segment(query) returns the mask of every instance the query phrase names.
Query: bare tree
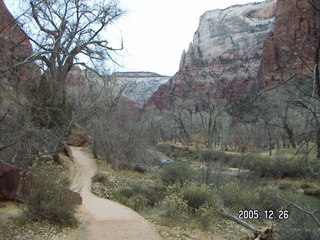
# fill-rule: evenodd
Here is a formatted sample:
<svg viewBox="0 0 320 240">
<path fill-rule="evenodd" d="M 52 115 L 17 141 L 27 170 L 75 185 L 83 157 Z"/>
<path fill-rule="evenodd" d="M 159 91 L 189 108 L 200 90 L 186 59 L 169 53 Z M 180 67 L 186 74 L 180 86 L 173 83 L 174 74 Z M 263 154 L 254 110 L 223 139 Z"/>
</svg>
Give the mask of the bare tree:
<svg viewBox="0 0 320 240">
<path fill-rule="evenodd" d="M 34 46 L 34 53 L 26 60 L 31 61 L 36 61 L 42 70 L 42 76 L 39 84 L 40 88 L 46 88 L 44 99 L 39 99 L 42 101 L 46 100 L 48 106 L 60 108 L 66 104 L 66 94 L 65 83 L 68 73 L 74 65 L 81 65 L 95 71 L 99 70 L 96 67 L 99 61 L 103 61 L 107 59 L 111 59 L 111 52 L 122 49 L 122 43 L 118 48 L 114 48 L 110 45 L 105 33 L 106 28 L 124 14 L 116 1 L 107 1 L 49 0 L 31 0 L 28 7 L 30 8 L 29 14 L 23 16 L 20 20 L 23 24 L 21 25 L 29 35 L 29 37 Z M 88 60 L 86 63 L 84 59 Z"/>
<path fill-rule="evenodd" d="M 105 69 L 105 65 L 97 65 L 105 63 L 105 60 L 112 59 L 112 52 L 122 49 L 122 40 L 118 47 L 113 48 L 106 37 L 106 29 L 125 13 L 119 7 L 117 1 L 59 0 L 32 0 L 24 5 L 23 14 L 19 18 L 20 25 L 29 35 L 13 42 L 16 51 L 12 52 L 18 56 L 19 45 L 27 45 L 28 52 L 11 62 L 12 51 L 2 56 L 6 61 L 0 66 L 1 82 L 10 86 L 0 89 L 4 91 L 9 88 L 8 94 L 17 95 L 17 90 L 22 89 L 21 97 L 12 96 L 12 103 L 8 109 L 9 113 L 7 114 L 5 105 L 1 106 L 4 110 L 0 115 L 1 121 L 1 137 L 0 142 L 1 150 L 12 148 L 15 156 L 19 150 L 22 154 L 34 154 L 33 150 L 40 151 L 48 150 L 52 155 L 57 150 L 60 142 L 69 132 L 75 123 L 83 114 L 95 106 L 95 102 L 101 100 L 100 96 L 106 93 L 106 83 L 108 79 L 102 73 Z M 81 94 L 77 96 L 76 105 L 67 93 L 66 81 L 70 70 L 76 65 L 81 65 L 102 78 L 100 85 L 87 82 L 82 89 Z M 37 75 L 25 81 L 21 74 L 14 70 L 27 65 L 28 71 L 37 68 Z M 92 81 L 92 76 L 87 76 L 85 80 Z M 6 138 L 11 132 L 12 138 Z M 33 51 L 29 42 L 30 40 L 33 46 Z M 37 66 L 29 64 L 37 63 Z M 8 125 L 8 121 L 13 123 Z M 23 149 L 22 153 L 19 149 Z"/>
</svg>

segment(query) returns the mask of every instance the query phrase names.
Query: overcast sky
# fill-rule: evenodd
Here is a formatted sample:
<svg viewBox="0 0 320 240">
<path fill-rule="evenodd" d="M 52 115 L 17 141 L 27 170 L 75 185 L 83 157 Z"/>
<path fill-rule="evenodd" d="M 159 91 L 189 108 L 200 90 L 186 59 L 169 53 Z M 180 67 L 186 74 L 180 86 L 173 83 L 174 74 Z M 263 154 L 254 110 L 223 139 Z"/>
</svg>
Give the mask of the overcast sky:
<svg viewBox="0 0 320 240">
<path fill-rule="evenodd" d="M 197 30 L 200 16 L 207 10 L 220 9 L 237 4 L 242 4 L 250 2 L 258 2 L 263 0 L 120 0 L 120 6 L 128 12 L 123 18 L 118 20 L 110 34 L 112 35 L 112 43 L 116 45 L 116 41 L 123 37 L 125 50 L 120 53 L 117 60 L 123 68 L 117 67 L 115 71 L 150 71 L 165 75 L 172 75 L 178 71 L 179 64 L 182 51 L 188 48 L 190 42 L 192 42 L 194 32 Z M 10 10 L 14 11 L 13 4 L 17 4 L 18 1 L 12 0 L 4 0 Z M 110 40 L 109 36 L 106 37 Z"/>
</svg>

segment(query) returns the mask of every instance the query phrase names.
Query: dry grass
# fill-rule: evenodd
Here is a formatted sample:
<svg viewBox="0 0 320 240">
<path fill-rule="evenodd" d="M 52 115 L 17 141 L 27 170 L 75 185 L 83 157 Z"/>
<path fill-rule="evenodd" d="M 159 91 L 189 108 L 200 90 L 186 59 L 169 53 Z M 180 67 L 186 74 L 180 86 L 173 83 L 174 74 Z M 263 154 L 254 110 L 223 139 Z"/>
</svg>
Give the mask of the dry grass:
<svg viewBox="0 0 320 240">
<path fill-rule="evenodd" d="M 51 224 L 45 221 L 37 222 L 30 221 L 26 219 L 23 213 L 23 205 L 18 203 L 8 202 L 2 202 L 0 205 L 0 240 L 18 239 L 21 240 L 74 240 L 77 232 L 77 228 L 67 227 L 63 227 L 53 224 Z"/>
<path fill-rule="evenodd" d="M 25 210 L 25 205 L 20 203 L 10 202 L 0 202 L 0 240 L 7 240 L 11 239 L 28 240 L 72 240 L 76 239 L 76 235 L 78 231 L 77 227 L 71 227 L 63 226 L 56 224 L 49 223 L 48 221 L 33 221 L 26 217 L 24 210 Z M 69 175 L 69 170 L 72 165 L 70 159 L 62 155 L 61 155 L 64 168 L 64 173 Z M 61 171 L 58 168 L 57 171 Z"/>
</svg>

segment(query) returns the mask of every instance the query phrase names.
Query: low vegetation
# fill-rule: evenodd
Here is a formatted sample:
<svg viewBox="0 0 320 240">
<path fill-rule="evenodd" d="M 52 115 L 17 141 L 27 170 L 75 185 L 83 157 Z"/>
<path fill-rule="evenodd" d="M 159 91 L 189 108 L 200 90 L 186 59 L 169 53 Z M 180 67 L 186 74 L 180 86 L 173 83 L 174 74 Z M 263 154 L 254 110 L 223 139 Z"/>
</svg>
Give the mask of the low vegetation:
<svg viewBox="0 0 320 240">
<path fill-rule="evenodd" d="M 69 173 L 67 165 L 69 164 L 66 159 L 62 159 L 65 167 L 63 170 L 55 163 L 51 159 L 47 154 L 40 154 L 29 169 L 32 173 L 32 186 L 29 193 L 24 200 L 24 203 L 20 203 L 6 202 L 0 203 L 0 230 L 1 228 L 0 240 L 16 239 L 25 240 L 31 239 L 36 240 L 71 239 L 75 239 L 78 229 L 78 221 L 75 216 L 76 211 L 79 199 L 74 195 L 70 194 L 69 189 L 70 182 L 68 177 Z"/>
<path fill-rule="evenodd" d="M 192 162 L 180 161 L 170 163 L 161 168 L 157 167 L 153 168 L 152 172 L 144 174 L 126 170 L 113 170 L 111 165 L 107 165 L 102 161 L 98 161 L 100 168 L 100 172 L 94 179 L 93 192 L 99 196 L 117 201 L 138 211 L 145 217 L 149 219 L 155 223 L 179 227 L 186 229 L 198 229 L 234 239 L 239 236 L 239 232 L 233 232 L 234 236 L 226 231 L 221 230 L 221 226 L 228 228 L 227 220 L 221 216 L 221 210 L 225 209 L 232 215 L 239 217 L 239 210 L 254 209 L 262 213 L 266 210 L 272 210 L 275 214 L 284 209 L 288 209 L 288 205 L 280 199 L 276 197 L 282 189 L 287 189 L 284 184 L 280 184 L 270 178 L 262 178 L 259 174 L 255 178 L 249 177 L 250 178 L 224 176 L 216 177 L 212 176 L 209 181 L 203 181 L 207 176 L 207 172 L 200 169 L 194 168 Z M 246 221 L 260 228 L 267 226 L 271 226 L 271 222 L 265 219 L 253 220 L 247 219 Z M 284 233 L 291 226 L 292 222 L 287 221 L 273 220 L 274 223 L 282 229 L 278 232 Z M 298 187 L 293 183 L 289 186 L 288 194 L 294 189 Z M 206 152 L 205 154 L 207 163 L 210 154 Z M 219 164 L 219 160 L 210 166 L 215 169 L 214 165 Z M 229 157 L 227 155 L 220 159 L 225 159 Z M 231 227 L 235 229 L 234 222 Z M 103 181 L 106 177 L 109 181 Z M 296 196 L 293 192 L 290 196 Z M 211 155 L 215 156 L 218 154 L 214 153 Z M 290 208 L 290 213 L 294 211 Z M 219 153 L 220 158 L 223 155 Z M 303 220 L 297 220 L 299 223 Z M 250 235 L 247 231 L 245 234 Z M 230 159 L 226 167 L 231 161 Z M 209 165 L 204 165 L 205 168 Z M 100 176 L 104 174 L 103 178 Z"/>
<path fill-rule="evenodd" d="M 69 176 L 65 176 L 59 172 L 50 160 L 48 161 L 43 159 L 36 161 L 31 169 L 34 176 L 32 186 L 28 195 L 25 200 L 25 215 L 32 220 L 37 221 L 47 220 L 49 222 L 62 225 L 70 226 L 74 226 L 78 223 L 75 216 L 77 205 L 79 200 L 75 194 L 71 194 L 69 187 L 70 187 Z"/>
<path fill-rule="evenodd" d="M 248 232 L 241 233 L 239 226 L 221 216 L 221 210 L 239 218 L 239 210 L 272 211 L 276 213 L 283 209 L 290 211 L 290 219 L 286 221 L 261 219 L 244 219 L 258 227 L 276 225 L 279 239 L 314 240 L 319 238 L 317 222 L 313 219 L 319 219 L 319 198 L 313 206 L 299 201 L 303 191 L 313 185 L 317 186 L 312 195 L 319 194 L 320 160 L 320 126 L 319 103 L 320 95 L 319 56 L 320 46 L 315 50 L 314 63 L 301 59 L 303 72 L 297 72 L 289 79 L 281 79 L 281 84 L 272 86 L 259 92 L 253 85 L 247 97 L 231 102 L 218 97 L 210 88 L 200 94 L 181 88 L 178 95 L 170 98 L 170 104 L 161 111 L 147 104 L 142 110 L 122 95 L 126 87 L 119 85 L 105 67 L 115 51 L 122 49 L 112 47 L 105 39 L 105 30 L 125 14 L 117 1 L 56 1 L 45 1 L 31 0 L 20 6 L 21 14 L 11 29 L 21 26 L 21 39 L 12 39 L 4 35 L 2 54 L 0 84 L 0 158 L 24 169 L 30 169 L 34 175 L 30 192 L 23 205 L 14 205 L 19 214 L 12 219 L 0 215 L 1 239 L 39 239 L 46 239 L 47 228 L 52 228 L 53 235 L 59 228 L 69 229 L 78 225 L 75 215 L 78 198 L 69 192 L 69 182 L 64 172 L 53 165 L 51 160 L 59 151 L 59 146 L 79 123 L 90 140 L 94 156 L 99 160 L 99 173 L 94 177 L 93 192 L 99 196 L 120 202 L 136 210 L 154 222 L 183 228 L 194 228 L 236 239 L 247 236 Z M 156 165 L 158 159 L 149 153 L 151 148 L 158 150 L 170 160 L 160 166 Z M 291 46 L 284 43 L 282 47 L 288 54 L 298 57 L 302 52 L 300 46 Z M 28 55 L 29 50 L 18 54 L 11 48 L 24 49 L 21 44 L 28 46 L 28 39 L 32 39 L 35 54 Z M 311 0 L 309 1 L 318 16 L 319 10 Z M 199 74 L 199 82 L 210 81 Z M 23 228 L 25 232 L 15 231 L 14 226 Z M 86 55 L 88 62 L 82 60 L 79 55 Z M 278 194 L 284 194 L 288 201 L 281 199 Z M 292 75 L 284 70 L 282 76 Z M 319 36 L 318 32 L 315 39 L 318 44 Z M 227 90 L 220 95 L 227 96 Z M 0 206 L 0 213 L 6 210 Z M 214 78 L 215 73 L 207 73 Z M 265 79 L 257 79 L 261 84 Z M 32 28 L 25 36 L 28 27 Z"/>
</svg>

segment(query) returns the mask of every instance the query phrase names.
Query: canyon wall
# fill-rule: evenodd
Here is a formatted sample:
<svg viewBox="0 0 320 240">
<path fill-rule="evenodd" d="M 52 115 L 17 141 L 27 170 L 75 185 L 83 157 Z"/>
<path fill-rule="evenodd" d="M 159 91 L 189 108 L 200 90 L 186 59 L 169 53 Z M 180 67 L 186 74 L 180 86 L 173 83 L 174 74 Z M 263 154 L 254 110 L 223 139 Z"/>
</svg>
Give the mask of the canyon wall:
<svg viewBox="0 0 320 240">
<path fill-rule="evenodd" d="M 34 76 L 34 74 L 38 74 L 39 69 L 31 64 L 24 65 L 20 65 L 25 59 L 31 55 L 33 50 L 30 41 L 28 37 L 25 33 L 19 26 L 17 22 L 7 8 L 3 0 L 0 0 L 0 70 L 1 68 L 0 77 L 2 78 L 6 78 L 7 80 L 19 82 L 21 80 L 31 80 Z"/>
<path fill-rule="evenodd" d="M 180 101 L 177 99 L 188 100 L 201 96 L 209 95 L 216 99 L 222 99 L 228 102 L 244 97 L 248 94 L 255 91 L 260 88 L 263 84 L 259 76 L 261 75 L 261 65 L 264 43 L 266 39 L 274 28 L 276 5 L 276 0 L 259 3 L 232 6 L 226 9 L 220 10 L 207 11 L 201 16 L 199 26 L 194 35 L 193 41 L 190 45 L 188 50 L 182 53 L 179 71 L 175 75 L 170 81 L 158 89 L 149 100 L 148 105 L 153 105 L 161 110 L 173 108 Z"/>
<path fill-rule="evenodd" d="M 117 72 L 112 75 L 115 79 L 115 82 L 119 89 L 125 87 L 123 95 L 129 98 L 130 100 L 140 104 L 144 104 L 146 100 L 150 98 L 153 93 L 157 90 L 159 86 L 167 82 L 171 77 L 161 75 L 156 73 L 150 72 Z"/>
<path fill-rule="evenodd" d="M 221 10 L 208 11 L 201 16 L 198 29 L 188 50 L 183 52 L 180 64 L 180 69 L 170 81 L 159 88 L 148 101 L 148 106 L 154 106 L 161 110 L 174 109 L 177 104 L 186 100 L 191 101 L 199 96 L 204 97 L 209 96 L 215 99 L 220 99 L 226 102 L 231 102 L 242 98 L 263 88 L 280 83 L 297 74 L 303 73 L 312 76 L 315 63 L 316 52 L 320 47 L 319 39 L 320 27 L 320 12 L 315 9 L 308 0 L 278 0 L 242 5 L 237 5 Z M 320 9 L 320 1 L 313 1 L 317 8 Z"/>
<path fill-rule="evenodd" d="M 313 74 L 315 56 L 319 39 L 318 35 L 320 32 L 320 13 L 310 4 L 308 0 L 278 0 L 277 4 L 276 19 L 274 30 L 270 34 L 266 40 L 264 46 L 262 65 L 263 74 L 262 78 L 264 81 L 264 88 L 286 80 L 293 76 L 294 74 L 301 73 Z M 320 1 L 313 1 L 320 10 Z"/>
</svg>

